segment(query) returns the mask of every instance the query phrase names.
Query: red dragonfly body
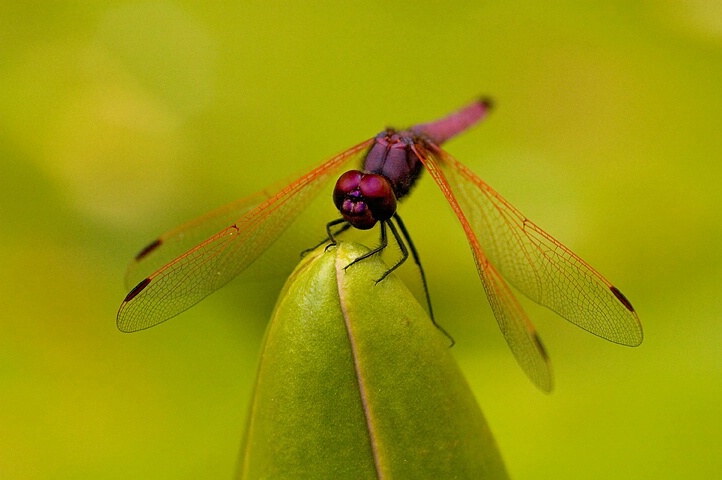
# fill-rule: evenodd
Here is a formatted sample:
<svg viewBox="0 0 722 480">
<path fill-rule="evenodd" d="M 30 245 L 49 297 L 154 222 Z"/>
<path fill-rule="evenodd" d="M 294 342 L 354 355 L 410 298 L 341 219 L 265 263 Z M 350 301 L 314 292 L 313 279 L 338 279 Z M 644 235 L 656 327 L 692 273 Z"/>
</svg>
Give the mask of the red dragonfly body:
<svg viewBox="0 0 722 480">
<path fill-rule="evenodd" d="M 381 222 L 382 244 L 374 253 L 385 247 L 385 227 L 389 225 L 403 251 L 404 247 L 392 222 L 396 219 L 408 242 L 408 235 L 396 212 L 397 202 L 408 194 L 423 170 L 427 170 L 439 187 L 457 216 L 467 236 L 481 281 L 501 330 L 519 364 L 535 385 L 544 391 L 552 390 L 551 366 L 540 339 L 506 281 L 536 302 L 546 306 L 585 330 L 616 343 L 632 346 L 640 345 L 643 337 L 641 325 L 631 304 L 621 292 L 589 265 L 523 215 L 471 171 L 439 147 L 442 143 L 482 120 L 490 110 L 490 101 L 480 100 L 442 119 L 400 131 L 390 129 L 332 158 L 273 194 L 257 194 L 220 209 L 163 235 L 142 250 L 131 265 L 129 273 L 153 271 L 130 290 L 118 311 L 117 324 L 120 331 L 131 332 L 151 327 L 184 311 L 229 281 L 252 264 L 297 217 L 309 199 L 340 174 L 333 192 L 333 200 L 343 218 L 327 225 L 330 241 L 335 240 L 330 226 L 344 223 L 341 231 L 349 227 L 369 229 Z M 163 259 L 176 250 L 190 234 L 212 224 L 222 225 L 219 231 L 166 263 Z M 344 171 L 354 162 L 362 169 Z M 415 260 L 419 263 L 415 248 L 410 244 Z"/>
</svg>

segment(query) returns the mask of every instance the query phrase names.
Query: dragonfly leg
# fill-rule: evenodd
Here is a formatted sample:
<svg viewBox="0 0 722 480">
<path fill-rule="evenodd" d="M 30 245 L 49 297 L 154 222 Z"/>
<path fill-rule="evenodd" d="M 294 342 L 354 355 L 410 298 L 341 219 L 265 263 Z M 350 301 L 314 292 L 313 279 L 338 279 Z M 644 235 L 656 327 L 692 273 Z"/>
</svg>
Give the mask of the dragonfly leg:
<svg viewBox="0 0 722 480">
<path fill-rule="evenodd" d="M 393 222 L 389 220 L 390 221 L 382 223 L 382 228 L 387 223 L 402 253 L 402 257 L 379 278 L 376 282 L 377 284 L 387 277 L 388 275 L 399 267 L 408 259 L 409 253 L 408 249 L 405 243 L 400 237 L 398 232 Z"/>
<path fill-rule="evenodd" d="M 325 243 L 329 242 L 326 248 L 327 249 L 337 244 L 336 236 L 344 232 L 352 226 L 342 218 L 340 218 L 330 222 L 326 225 L 327 237 L 317 244 L 310 248 L 303 250 L 300 255 L 303 257 L 312 251 L 316 249 Z M 337 232 L 333 233 L 332 230 L 333 227 L 340 224 L 344 224 Z"/>
<path fill-rule="evenodd" d="M 388 244 L 387 234 L 386 227 L 387 222 L 385 221 L 380 222 L 381 230 L 381 237 L 379 246 L 372 250 L 357 258 L 346 266 L 345 269 L 346 269 L 360 261 L 368 258 L 380 252 L 386 248 Z"/>
<path fill-rule="evenodd" d="M 352 225 L 342 218 L 340 218 L 335 220 L 328 223 L 326 227 L 328 237 L 322 241 L 317 247 L 327 241 L 331 242 L 329 246 L 333 246 L 337 244 L 336 236 L 344 232 L 349 229 Z M 332 232 L 332 227 L 339 224 L 343 224 L 341 228 L 335 233 Z"/>
<path fill-rule="evenodd" d="M 402 234 L 411 251 L 412 256 L 418 268 L 421 278 L 429 313 L 430 318 L 434 326 L 446 336 L 451 341 L 449 348 L 454 347 L 455 341 L 451 335 L 435 321 L 430 295 L 424 270 L 417 251 L 411 238 L 403 222 L 398 214 L 394 214 L 393 218 L 395 219 Z M 405 248 L 403 244 L 391 222 L 389 222 L 392 227 L 392 232 L 394 235 L 403 252 Z M 383 276 L 385 277 L 389 272 Z"/>
</svg>

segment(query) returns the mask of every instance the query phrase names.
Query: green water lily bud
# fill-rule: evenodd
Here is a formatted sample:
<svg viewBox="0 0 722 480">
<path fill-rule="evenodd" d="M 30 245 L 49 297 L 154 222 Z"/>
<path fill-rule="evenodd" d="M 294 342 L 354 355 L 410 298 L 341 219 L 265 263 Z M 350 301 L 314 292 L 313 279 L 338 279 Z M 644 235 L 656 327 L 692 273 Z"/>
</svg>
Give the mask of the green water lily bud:
<svg viewBox="0 0 722 480">
<path fill-rule="evenodd" d="M 240 479 L 502 479 L 508 477 L 493 437 L 469 387 L 451 355 L 446 337 L 434 326 L 424 309 L 394 274 L 375 284 L 388 268 L 378 257 L 367 258 L 345 269 L 354 260 L 369 250 L 356 244 L 342 243 L 325 251 L 323 247 L 306 256 L 287 281 L 267 330 L 240 460 Z"/>
</svg>

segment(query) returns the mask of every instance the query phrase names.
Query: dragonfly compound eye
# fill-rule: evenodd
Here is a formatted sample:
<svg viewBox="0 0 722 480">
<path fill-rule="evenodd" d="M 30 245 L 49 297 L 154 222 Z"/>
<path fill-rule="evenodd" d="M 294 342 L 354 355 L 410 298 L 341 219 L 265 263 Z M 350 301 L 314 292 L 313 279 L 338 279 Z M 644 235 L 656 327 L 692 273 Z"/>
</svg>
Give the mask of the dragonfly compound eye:
<svg viewBox="0 0 722 480">
<path fill-rule="evenodd" d="M 345 220 L 358 229 L 370 229 L 379 221 L 385 221 L 392 217 L 396 210 L 396 199 L 391 184 L 384 176 L 377 174 L 367 174 L 353 169 L 343 174 L 336 183 L 333 196 L 335 204 Z"/>
</svg>

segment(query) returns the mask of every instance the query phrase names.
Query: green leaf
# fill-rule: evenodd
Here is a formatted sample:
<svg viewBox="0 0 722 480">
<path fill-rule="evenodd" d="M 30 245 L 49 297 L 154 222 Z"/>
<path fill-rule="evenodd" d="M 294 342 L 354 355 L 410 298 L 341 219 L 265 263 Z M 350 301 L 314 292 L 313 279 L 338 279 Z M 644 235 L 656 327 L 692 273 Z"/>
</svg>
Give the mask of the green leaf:
<svg viewBox="0 0 722 480">
<path fill-rule="evenodd" d="M 344 268 L 368 250 L 356 244 L 342 243 L 326 251 L 322 248 L 306 256 L 288 280 L 268 326 L 240 461 L 240 478 L 339 479 L 462 479 L 507 478 L 503 463 L 485 419 L 449 350 L 448 341 L 434 326 L 423 308 L 394 274 L 375 284 L 388 267 L 376 256 Z"/>
</svg>

